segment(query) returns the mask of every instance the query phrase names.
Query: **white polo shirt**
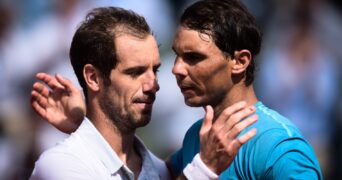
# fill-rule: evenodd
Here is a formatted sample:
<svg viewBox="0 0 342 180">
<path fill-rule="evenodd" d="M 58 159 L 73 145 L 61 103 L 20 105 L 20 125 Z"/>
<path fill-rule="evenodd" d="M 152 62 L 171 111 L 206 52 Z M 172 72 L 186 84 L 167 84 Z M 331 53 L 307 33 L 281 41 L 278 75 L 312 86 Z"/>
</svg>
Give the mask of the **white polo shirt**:
<svg viewBox="0 0 342 180">
<path fill-rule="evenodd" d="M 119 158 L 116 153 L 88 119 L 85 118 L 79 128 L 66 139 L 54 147 L 46 151 L 41 155 L 36 163 L 30 179 L 64 180 L 73 179 L 94 179 L 109 180 L 134 179 L 134 175 L 131 170 L 128 169 Z M 135 137 L 135 144 L 142 158 L 142 168 L 138 178 L 142 180 L 149 179 L 170 179 L 169 173 L 164 162 L 155 156 L 149 151 L 147 149 L 139 138 Z"/>
</svg>

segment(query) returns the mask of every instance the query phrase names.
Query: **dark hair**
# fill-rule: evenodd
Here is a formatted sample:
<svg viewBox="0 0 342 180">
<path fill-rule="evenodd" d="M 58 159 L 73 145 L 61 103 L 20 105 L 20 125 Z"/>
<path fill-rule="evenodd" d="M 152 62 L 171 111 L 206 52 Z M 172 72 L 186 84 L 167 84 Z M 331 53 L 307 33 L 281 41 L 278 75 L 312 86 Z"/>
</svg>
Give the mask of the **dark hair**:
<svg viewBox="0 0 342 180">
<path fill-rule="evenodd" d="M 87 64 L 91 64 L 99 70 L 103 77 L 105 85 L 110 85 L 109 75 L 112 69 L 116 67 L 117 63 L 115 37 L 120 33 L 132 35 L 139 38 L 143 38 L 152 33 L 146 21 L 143 17 L 131 11 L 116 7 L 103 7 L 101 8 L 96 8 L 89 12 L 84 20 L 76 31 L 71 44 L 70 53 L 70 59 L 75 73 L 86 97 L 87 97 L 87 86 L 83 74 L 83 67 Z"/>
<path fill-rule="evenodd" d="M 180 21 L 181 25 L 199 32 L 207 34 L 212 38 L 217 47 L 227 55 L 230 56 L 234 55 L 234 51 L 239 50 L 246 49 L 250 51 L 253 58 L 259 53 L 261 45 L 262 37 L 261 33 L 256 24 L 254 17 L 250 14 L 245 6 L 236 0 L 203 0 L 195 3 L 187 8 L 182 15 Z M 246 77 L 245 84 L 248 86 L 253 82 L 254 78 L 255 65 L 254 60 L 252 60 L 246 71 Z"/>
</svg>

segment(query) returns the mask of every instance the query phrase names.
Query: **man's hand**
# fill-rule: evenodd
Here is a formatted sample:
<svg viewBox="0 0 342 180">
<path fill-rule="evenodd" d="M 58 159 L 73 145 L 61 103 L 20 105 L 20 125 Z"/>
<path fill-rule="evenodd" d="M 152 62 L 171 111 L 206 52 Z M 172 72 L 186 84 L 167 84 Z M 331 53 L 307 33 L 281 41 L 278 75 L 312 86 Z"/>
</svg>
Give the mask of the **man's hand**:
<svg viewBox="0 0 342 180">
<path fill-rule="evenodd" d="M 257 121 L 258 117 L 257 115 L 252 115 L 255 111 L 255 106 L 246 107 L 246 102 L 239 102 L 225 109 L 219 116 L 213 124 L 214 113 L 211 106 L 206 106 L 206 114 L 200 132 L 200 157 L 205 164 L 209 168 L 219 176 L 224 170 L 228 168 L 233 161 L 241 146 L 254 136 L 256 133 L 256 129 L 253 128 L 243 135 L 238 138 L 239 133 L 249 126 Z"/>
<path fill-rule="evenodd" d="M 43 81 L 46 85 L 40 82 L 34 83 L 32 92 L 31 93 L 31 103 L 32 107 L 36 112 L 40 116 L 51 124 L 59 130 L 65 133 L 71 133 L 75 131 L 81 123 L 85 115 L 86 111 L 85 103 L 84 103 L 82 95 L 82 91 L 75 87 L 70 80 L 66 79 L 59 75 L 57 75 L 54 77 L 48 74 L 44 73 L 38 73 L 36 76 L 38 80 Z M 47 87 L 49 86 L 51 90 Z"/>
</svg>

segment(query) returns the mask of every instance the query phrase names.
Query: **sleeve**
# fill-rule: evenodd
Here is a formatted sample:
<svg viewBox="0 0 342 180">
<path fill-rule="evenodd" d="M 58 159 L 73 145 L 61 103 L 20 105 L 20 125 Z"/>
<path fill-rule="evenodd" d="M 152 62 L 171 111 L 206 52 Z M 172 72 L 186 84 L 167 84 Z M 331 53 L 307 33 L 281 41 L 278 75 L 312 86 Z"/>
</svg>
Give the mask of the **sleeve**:
<svg viewBox="0 0 342 180">
<path fill-rule="evenodd" d="M 202 120 L 200 120 L 191 126 L 191 127 L 187 132 L 183 141 L 182 147 L 172 155 L 171 155 L 170 159 L 172 172 L 176 175 L 180 175 L 187 164 L 191 162 L 194 157 L 199 151 L 200 150 L 199 133 L 202 124 Z"/>
<path fill-rule="evenodd" d="M 55 180 L 66 179 L 64 180 L 73 179 L 85 180 L 88 179 L 96 179 L 96 177 L 93 177 L 89 168 L 86 167 L 80 160 L 75 157 L 71 155 L 60 153 L 55 153 L 47 152 L 42 154 L 36 163 L 34 169 L 30 178 L 30 180 Z"/>
<path fill-rule="evenodd" d="M 274 149 L 270 155 L 266 164 L 267 170 L 266 179 L 312 179 L 312 180 L 317 179 L 322 179 L 322 176 L 319 164 L 317 159 L 312 148 L 304 139 L 300 138 L 290 138 L 280 142 Z"/>
<path fill-rule="evenodd" d="M 183 148 L 180 148 L 180 149 L 173 154 L 172 154 L 170 158 L 171 166 L 171 171 L 172 171 L 174 175 L 179 176 L 181 173 L 183 169 L 182 164 L 183 160 L 181 159 L 183 159 L 182 154 Z"/>
</svg>

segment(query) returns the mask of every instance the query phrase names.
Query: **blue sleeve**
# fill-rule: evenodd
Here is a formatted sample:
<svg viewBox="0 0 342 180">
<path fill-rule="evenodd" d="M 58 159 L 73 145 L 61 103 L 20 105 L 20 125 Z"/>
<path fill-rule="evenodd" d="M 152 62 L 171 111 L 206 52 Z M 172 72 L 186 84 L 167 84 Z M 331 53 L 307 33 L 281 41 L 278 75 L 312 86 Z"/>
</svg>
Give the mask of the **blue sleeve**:
<svg viewBox="0 0 342 180">
<path fill-rule="evenodd" d="M 181 173 L 183 168 L 182 161 L 183 163 L 182 153 L 183 149 L 181 147 L 180 149 L 173 154 L 172 153 L 171 160 L 171 164 L 173 173 L 177 176 L 179 176 Z"/>
<path fill-rule="evenodd" d="M 278 144 L 274 149 L 270 155 L 268 161 L 266 165 L 267 168 L 266 179 L 304 179 L 302 180 L 311 179 L 313 180 L 318 179 L 323 179 L 319 164 L 313 151 L 312 147 L 304 140 L 300 138 L 290 138 L 292 139 L 287 139 Z"/>
<path fill-rule="evenodd" d="M 183 141 L 182 147 L 171 156 L 171 164 L 173 172 L 177 176 L 181 174 L 186 165 L 191 162 L 193 158 L 199 151 L 200 147 L 199 136 L 199 132 L 202 124 L 202 120 L 200 120 L 191 126 L 191 127 L 187 132 Z"/>
</svg>

